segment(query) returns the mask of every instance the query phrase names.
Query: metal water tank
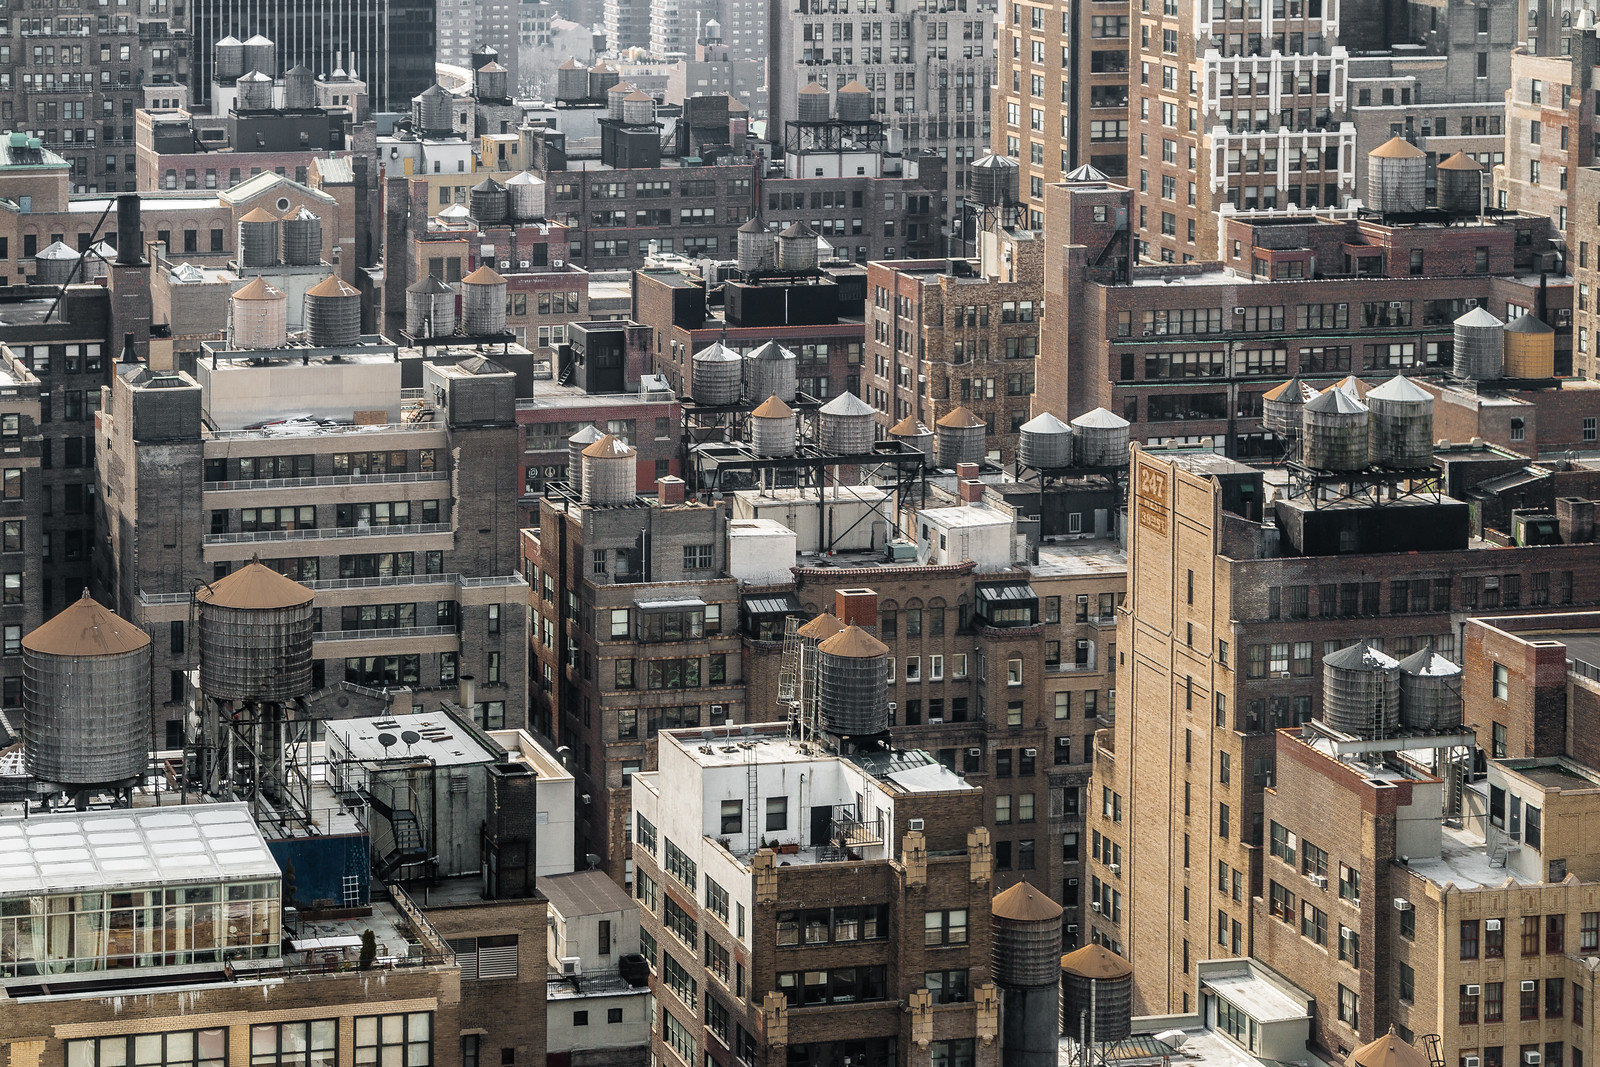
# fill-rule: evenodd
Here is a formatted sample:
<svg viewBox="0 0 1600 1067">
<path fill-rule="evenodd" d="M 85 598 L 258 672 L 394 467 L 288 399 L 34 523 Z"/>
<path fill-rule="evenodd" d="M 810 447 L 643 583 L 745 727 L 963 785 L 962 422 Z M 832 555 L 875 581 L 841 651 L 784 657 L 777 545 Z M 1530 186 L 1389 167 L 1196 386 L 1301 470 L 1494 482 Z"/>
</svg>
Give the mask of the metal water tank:
<svg viewBox="0 0 1600 1067">
<path fill-rule="evenodd" d="M 624 117 L 623 100 L 635 90 L 630 83 L 620 82 L 609 87 L 605 95 L 608 119 L 622 121 Z"/>
<path fill-rule="evenodd" d="M 750 421 L 751 446 L 758 457 L 794 456 L 797 445 L 794 412 L 788 405 L 774 394 L 753 410 Z"/>
<path fill-rule="evenodd" d="M 691 356 L 691 381 L 692 395 L 697 403 L 709 405 L 725 405 L 738 403 L 742 394 L 743 357 L 737 352 L 717 341 Z"/>
<path fill-rule="evenodd" d="M 1473 380 L 1495 380 L 1502 376 L 1505 341 L 1505 323 L 1482 306 L 1469 310 L 1453 322 L 1454 339 L 1452 373 L 1457 378 Z"/>
<path fill-rule="evenodd" d="M 1440 732 L 1458 729 L 1463 722 L 1462 681 L 1463 669 L 1446 657 L 1435 652 L 1430 645 L 1399 661 L 1400 703 L 1400 720 L 1407 728 L 1429 732 Z"/>
<path fill-rule="evenodd" d="M 972 162 L 969 169 L 969 186 L 975 199 L 981 206 L 998 207 L 1013 205 L 1019 202 L 1020 167 L 1017 160 L 990 153 Z"/>
<path fill-rule="evenodd" d="M 1303 404 L 1318 394 L 1315 389 L 1295 377 L 1266 392 L 1262 395 L 1263 426 L 1283 438 L 1299 438 L 1303 420 Z"/>
<path fill-rule="evenodd" d="M 1074 450 L 1078 465 L 1088 467 L 1110 467 L 1126 465 L 1129 461 L 1129 421 L 1102 407 L 1085 413 L 1070 421 L 1074 431 Z"/>
<path fill-rule="evenodd" d="M 1369 447 L 1369 409 L 1336 386 L 1324 391 L 1303 406 L 1302 443 L 1302 459 L 1306 466 L 1323 471 L 1357 471 L 1368 465 Z"/>
<path fill-rule="evenodd" d="M 313 591 L 257 562 L 253 562 L 197 590 L 201 690 L 209 698 L 283 704 L 310 691 L 312 678 Z"/>
<path fill-rule="evenodd" d="M 279 349 L 287 344 L 287 294 L 258 276 L 233 292 L 231 299 L 232 327 L 232 344 L 235 349 L 246 350 Z"/>
<path fill-rule="evenodd" d="M 818 703 L 821 728 L 827 733 L 840 736 L 872 736 L 887 732 L 891 724 L 887 698 L 888 646 L 857 626 L 851 625 L 818 645 Z"/>
<path fill-rule="evenodd" d="M 769 231 L 758 218 L 751 218 L 737 230 L 737 267 L 746 274 L 774 269 L 776 265 L 776 235 Z"/>
<path fill-rule="evenodd" d="M 796 108 L 798 121 L 802 123 L 820 124 L 830 121 L 830 103 L 828 91 L 822 85 L 812 82 L 804 86 L 798 91 Z"/>
<path fill-rule="evenodd" d="M 462 279 L 462 306 L 463 330 L 467 335 L 476 337 L 497 336 L 506 332 L 506 315 L 507 283 L 505 278 L 484 264 Z"/>
<path fill-rule="evenodd" d="M 151 640 L 145 632 L 92 600 L 85 589 L 83 597 L 22 638 L 22 726 L 25 768 L 36 778 L 55 785 L 82 787 L 123 783 L 142 778 L 150 765 L 150 728 Z"/>
<path fill-rule="evenodd" d="M 501 102 L 509 99 L 509 71 L 497 62 L 489 62 L 477 69 L 474 79 L 477 96 L 480 101 Z"/>
<path fill-rule="evenodd" d="M 1044 412 L 1021 425 L 1017 453 L 1018 461 L 1025 467 L 1048 470 L 1069 467 L 1072 462 L 1073 440 L 1071 427 L 1049 412 Z"/>
<path fill-rule="evenodd" d="M 493 179 L 486 177 L 483 181 L 472 187 L 469 193 L 468 203 L 470 216 L 481 224 L 493 225 L 505 222 L 508 214 L 508 194 L 505 188 Z"/>
<path fill-rule="evenodd" d="M 795 353 L 772 340 L 749 352 L 744 358 L 743 373 L 744 382 L 743 395 L 745 399 L 754 402 L 774 395 L 786 403 L 793 403 L 797 394 L 797 357 Z"/>
<path fill-rule="evenodd" d="M 454 102 L 450 93 L 437 83 L 422 91 L 412 102 L 413 126 L 418 137 L 447 137 L 452 135 Z"/>
<path fill-rule="evenodd" d="M 1483 205 L 1483 167 L 1464 152 L 1459 151 L 1438 164 L 1436 170 L 1436 203 L 1440 209 L 1457 215 L 1476 216 L 1481 214 Z"/>
<path fill-rule="evenodd" d="M 1548 379 L 1554 377 L 1554 330 L 1534 314 L 1525 313 L 1504 326 L 1504 352 L 1503 377 L 1513 379 Z"/>
<path fill-rule="evenodd" d="M 587 93 L 588 99 L 596 101 L 605 101 L 609 90 L 619 82 L 620 76 L 617 71 L 603 61 L 588 69 L 587 74 Z"/>
<path fill-rule="evenodd" d="M 991 953 L 992 973 L 995 982 L 1002 987 L 1054 986 L 1059 982 L 1061 971 L 1063 907 L 1024 880 L 995 896 L 991 903 L 992 929 Z M 1050 1028 L 1054 1033 L 1054 1019 Z"/>
<path fill-rule="evenodd" d="M 888 434 L 890 438 L 903 442 L 908 447 L 924 454 L 923 467 L 932 467 L 934 462 L 934 432 L 913 416 L 909 415 L 889 429 Z"/>
<path fill-rule="evenodd" d="M 840 122 L 857 124 L 870 122 L 872 114 L 872 96 L 870 91 L 858 81 L 853 80 L 838 89 L 836 96 L 837 117 Z"/>
<path fill-rule="evenodd" d="M 276 46 L 273 41 L 262 35 L 257 34 L 244 41 L 243 46 L 244 67 L 246 71 L 259 71 L 270 79 L 275 77 L 279 71 Z"/>
<path fill-rule="evenodd" d="M 235 108 L 239 112 L 254 111 L 267 111 L 273 109 L 273 79 L 268 75 L 258 70 L 253 70 L 237 78 Z"/>
<path fill-rule="evenodd" d="M 242 267 L 251 268 L 269 267 L 278 265 L 281 243 L 279 218 L 264 208 L 258 207 L 239 218 L 238 259 Z"/>
<path fill-rule="evenodd" d="M 1349 375 L 1327 388 L 1338 390 L 1350 398 L 1364 404 L 1369 387 L 1366 382 L 1354 375 Z"/>
<path fill-rule="evenodd" d="M 1397 135 L 1368 154 L 1368 186 L 1369 208 L 1380 213 L 1415 213 L 1425 209 L 1426 153 Z"/>
<path fill-rule="evenodd" d="M 283 262 L 287 265 L 317 265 L 322 262 L 323 240 L 322 224 L 318 216 L 306 208 L 301 208 L 298 212 L 283 219 L 281 225 L 283 244 Z"/>
<path fill-rule="evenodd" d="M 214 47 L 214 64 L 213 81 L 218 84 L 227 85 L 235 83 L 238 77 L 246 72 L 243 43 L 235 37 L 228 35 L 218 40 Z"/>
<path fill-rule="evenodd" d="M 1370 412 L 1369 429 L 1369 461 L 1380 466 L 1411 469 L 1431 466 L 1433 458 L 1433 396 L 1400 373 L 1394 378 L 1370 390 L 1365 399 Z"/>
<path fill-rule="evenodd" d="M 817 260 L 817 236 L 807 223 L 801 221 L 792 224 L 780 232 L 777 239 L 777 265 L 779 270 L 791 272 L 808 272 L 815 268 Z"/>
<path fill-rule="evenodd" d="M 361 335 L 361 299 L 359 291 L 335 275 L 331 275 L 305 293 L 304 313 L 309 343 L 317 347 L 337 347 L 359 343 Z"/>
<path fill-rule="evenodd" d="M 583 453 L 586 448 L 605 437 L 604 433 L 591 423 L 582 427 L 567 438 L 568 456 L 568 463 L 566 481 L 574 491 L 581 493 L 583 486 Z"/>
<path fill-rule="evenodd" d="M 643 126 L 655 122 L 655 101 L 651 96 L 635 88 L 622 99 L 622 121 L 629 126 Z"/>
<path fill-rule="evenodd" d="M 454 333 L 456 325 L 456 295 L 454 289 L 443 280 L 429 275 L 406 289 L 406 332 L 412 337 L 443 337 Z"/>
<path fill-rule="evenodd" d="M 43 285 L 65 285 L 72 281 L 85 281 L 77 272 L 82 256 L 76 251 L 60 241 L 54 241 L 35 255 L 36 283 Z"/>
<path fill-rule="evenodd" d="M 586 69 L 574 58 L 570 58 L 557 68 L 556 100 L 560 102 L 576 102 L 584 100 L 587 96 L 587 87 L 588 81 Z"/>
<path fill-rule="evenodd" d="M 837 455 L 856 455 L 869 453 L 872 449 L 876 435 L 875 409 L 851 392 L 844 392 L 821 407 L 818 414 L 818 445 L 826 452 Z"/>
<path fill-rule="evenodd" d="M 936 421 L 935 430 L 937 437 L 937 459 L 940 467 L 953 470 L 958 463 L 982 463 L 986 450 L 986 424 L 984 420 L 964 407 L 958 406 Z"/>
<path fill-rule="evenodd" d="M 1360 737 L 1369 738 L 1390 736 L 1399 724 L 1399 674 L 1397 661 L 1365 641 L 1326 655 L 1323 662 L 1324 698 L 1323 719 L 1331 728 Z"/>
<path fill-rule="evenodd" d="M 471 51 L 469 62 L 474 72 L 480 71 L 485 67 L 498 61 L 499 53 L 495 48 L 487 44 L 483 44 Z"/>
<path fill-rule="evenodd" d="M 846 626 L 832 613 L 824 612 L 797 628 L 797 636 L 814 647 L 821 642 L 843 631 Z"/>
<path fill-rule="evenodd" d="M 622 437 L 606 434 L 583 450 L 581 500 L 585 505 L 608 506 L 631 504 L 635 497 L 637 483 L 636 452 Z"/>
<path fill-rule="evenodd" d="M 283 74 L 284 96 L 284 106 L 288 109 L 308 109 L 315 108 L 317 103 L 315 77 L 312 71 L 302 64 L 297 63 Z"/>
<path fill-rule="evenodd" d="M 546 212 L 546 189 L 544 180 L 530 172 L 521 172 L 506 180 L 505 187 L 508 197 L 508 207 L 512 218 L 518 221 L 543 219 Z"/>
<path fill-rule="evenodd" d="M 1064 1035 L 1095 1046 L 1124 1040 L 1131 1034 L 1132 1001 L 1133 997 L 1132 969 L 1128 961 L 1101 945 L 1089 944 L 1060 958 L 1062 989 L 1062 1029 Z"/>
</svg>

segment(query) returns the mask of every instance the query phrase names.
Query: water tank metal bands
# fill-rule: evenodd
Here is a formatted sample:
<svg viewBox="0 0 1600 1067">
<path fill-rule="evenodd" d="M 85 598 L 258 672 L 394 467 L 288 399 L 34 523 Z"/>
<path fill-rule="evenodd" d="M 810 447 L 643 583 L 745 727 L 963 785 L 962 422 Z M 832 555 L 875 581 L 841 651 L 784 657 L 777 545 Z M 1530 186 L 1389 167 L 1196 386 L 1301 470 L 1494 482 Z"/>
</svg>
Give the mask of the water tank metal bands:
<svg viewBox="0 0 1600 1067">
<path fill-rule="evenodd" d="M 797 445 L 794 414 L 792 409 L 777 396 L 773 396 L 753 410 L 750 420 L 751 444 L 758 457 L 781 457 L 794 455 Z"/>
<path fill-rule="evenodd" d="M 311 690 L 313 625 L 313 592 L 255 561 L 196 592 L 197 601 L 202 691 L 210 698 L 248 702 L 287 703 Z"/>
<path fill-rule="evenodd" d="M 1505 342 L 1504 323 L 1483 307 L 1475 307 L 1456 319 L 1453 324 L 1453 362 L 1452 371 L 1455 377 L 1472 380 L 1493 380 L 1501 377 Z"/>
<path fill-rule="evenodd" d="M 304 305 L 308 340 L 313 346 L 326 348 L 345 346 L 359 343 L 361 335 L 361 300 L 359 291 L 334 275 L 330 276 L 306 292 Z"/>
<path fill-rule="evenodd" d="M 1072 420 L 1075 451 L 1079 465 L 1087 467 L 1109 467 L 1126 465 L 1129 461 L 1129 422 L 1104 408 L 1096 408 Z"/>
<path fill-rule="evenodd" d="M 798 359 L 795 353 L 770 340 L 745 356 L 743 372 L 744 377 L 743 398 L 754 403 L 775 396 L 787 404 L 796 400 Z"/>
<path fill-rule="evenodd" d="M 1408 728 L 1425 732 L 1441 732 L 1460 729 L 1463 721 L 1462 686 L 1462 668 L 1427 646 L 1398 663 L 1400 686 L 1400 715 L 1402 724 Z"/>
<path fill-rule="evenodd" d="M 567 482 L 571 489 L 581 494 L 583 487 L 583 453 L 586 448 L 603 437 L 604 433 L 590 423 L 574 432 L 568 439 L 568 457 Z"/>
<path fill-rule="evenodd" d="M 236 349 L 247 350 L 283 348 L 287 342 L 287 318 L 288 298 L 286 293 L 269 284 L 263 277 L 257 276 L 232 294 L 232 344 Z"/>
<path fill-rule="evenodd" d="M 1316 470 L 1335 471 L 1355 471 L 1364 468 L 1369 462 L 1369 412 L 1366 406 L 1335 385 L 1327 389 L 1303 406 L 1302 458 L 1305 465 Z"/>
<path fill-rule="evenodd" d="M 456 324 L 456 297 L 452 287 L 440 279 L 429 276 L 410 286 L 406 292 L 406 332 L 413 337 L 443 337 L 454 333 Z"/>
<path fill-rule="evenodd" d="M 888 647 L 858 627 L 852 625 L 818 644 L 818 684 L 820 725 L 825 732 L 841 736 L 871 736 L 886 732 L 890 727 L 887 699 Z"/>
<path fill-rule="evenodd" d="M 1378 738 L 1391 736 L 1400 723 L 1399 673 L 1397 661 L 1363 641 L 1324 657 L 1324 721 L 1333 729 L 1362 738 Z"/>
<path fill-rule="evenodd" d="M 1369 434 L 1369 458 L 1372 463 L 1393 468 L 1418 468 L 1431 466 L 1433 457 L 1433 398 L 1429 393 L 1402 375 L 1398 376 L 1369 391 L 1366 399 L 1370 411 Z"/>
<path fill-rule="evenodd" d="M 242 216 L 239 221 L 238 255 L 240 264 L 245 267 L 269 267 L 278 265 L 281 243 L 279 218 L 263 208 L 258 207 Z"/>
<path fill-rule="evenodd" d="M 506 298 L 508 286 L 505 278 L 487 266 L 480 266 L 462 280 L 462 322 L 464 332 L 470 336 L 498 336 L 506 331 Z"/>
<path fill-rule="evenodd" d="M 582 473 L 582 502 L 587 505 L 610 506 L 629 504 L 635 499 L 637 482 L 635 450 L 619 437 L 607 434 L 583 450 Z"/>
<path fill-rule="evenodd" d="M 717 341 L 697 353 L 691 358 L 691 385 L 693 397 L 698 403 L 718 406 L 738 403 L 742 394 L 744 359 L 739 353 Z"/>
<path fill-rule="evenodd" d="M 505 184 L 511 216 L 518 221 L 541 219 L 546 215 L 546 184 L 540 177 L 528 172 L 521 172 L 508 179 Z"/>
<path fill-rule="evenodd" d="M 1075 1039 L 1087 1038 L 1094 1045 L 1120 1041 L 1130 1036 L 1132 1011 L 1132 970 L 1125 960 L 1098 944 L 1091 944 L 1066 955 L 1060 961 L 1062 977 L 1062 1032 Z"/>
<path fill-rule="evenodd" d="M 1368 188 L 1370 208 L 1381 213 L 1415 213 L 1425 209 L 1426 153 L 1397 136 L 1368 154 Z"/>
<path fill-rule="evenodd" d="M 283 244 L 283 262 L 288 265 L 316 265 L 322 263 L 323 234 L 321 221 L 316 215 L 303 207 L 299 212 L 284 219 L 281 224 Z"/>
<path fill-rule="evenodd" d="M 1019 462 L 1026 467 L 1046 470 L 1071 466 L 1073 446 L 1072 428 L 1047 411 L 1021 425 L 1017 453 Z"/>
<path fill-rule="evenodd" d="M 845 392 L 825 404 L 818 412 L 818 444 L 826 452 L 837 455 L 855 455 L 871 452 L 876 434 L 875 410 L 853 393 Z"/>
<path fill-rule="evenodd" d="M 981 463 L 984 458 L 987 426 L 984 420 L 964 407 L 957 407 L 937 421 L 935 427 L 939 467 L 950 469 L 961 463 Z"/>
</svg>

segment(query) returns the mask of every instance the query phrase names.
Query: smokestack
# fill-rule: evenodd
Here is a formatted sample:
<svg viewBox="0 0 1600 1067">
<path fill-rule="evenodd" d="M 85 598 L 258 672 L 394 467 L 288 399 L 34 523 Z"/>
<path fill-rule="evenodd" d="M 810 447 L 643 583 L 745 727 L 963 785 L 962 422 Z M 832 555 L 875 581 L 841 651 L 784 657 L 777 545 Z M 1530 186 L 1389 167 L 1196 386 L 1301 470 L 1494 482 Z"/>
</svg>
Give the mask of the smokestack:
<svg viewBox="0 0 1600 1067">
<path fill-rule="evenodd" d="M 124 333 L 124 342 L 120 359 L 123 364 L 134 364 L 140 362 L 135 340 L 135 336 L 132 332 Z"/>
<path fill-rule="evenodd" d="M 143 261 L 141 236 L 140 197 L 132 192 L 118 195 L 117 209 L 118 265 L 139 266 Z"/>
<path fill-rule="evenodd" d="M 471 716 L 476 705 L 475 676 L 468 674 L 463 674 L 458 677 L 458 704 L 463 711 Z"/>
</svg>

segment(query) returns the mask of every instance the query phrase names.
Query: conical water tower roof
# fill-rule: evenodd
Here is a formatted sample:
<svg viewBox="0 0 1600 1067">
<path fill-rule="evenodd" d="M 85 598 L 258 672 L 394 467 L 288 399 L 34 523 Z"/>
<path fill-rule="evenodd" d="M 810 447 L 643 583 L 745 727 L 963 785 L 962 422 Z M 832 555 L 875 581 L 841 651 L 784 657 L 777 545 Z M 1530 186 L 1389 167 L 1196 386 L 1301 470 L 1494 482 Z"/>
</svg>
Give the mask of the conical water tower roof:
<svg viewBox="0 0 1600 1067">
<path fill-rule="evenodd" d="M 1020 430 L 1031 433 L 1041 433 L 1052 434 L 1071 433 L 1071 427 L 1049 412 L 1044 412 L 1020 426 Z"/>
<path fill-rule="evenodd" d="M 1431 1061 L 1427 1056 L 1399 1037 L 1395 1027 L 1391 1025 L 1389 1032 L 1376 1040 L 1353 1050 L 1346 1059 L 1347 1067 L 1430 1067 Z"/>
<path fill-rule="evenodd" d="M 496 271 L 486 265 L 482 265 L 462 279 L 463 284 L 482 285 L 489 285 L 506 284 L 506 279 Z"/>
<path fill-rule="evenodd" d="M 150 644 L 150 637 L 141 629 L 118 616 L 91 598 L 86 588 L 80 599 L 22 638 L 22 647 L 31 652 L 61 657 L 112 655 L 135 651 Z"/>
<path fill-rule="evenodd" d="M 1505 325 L 1500 319 L 1483 307 L 1479 306 L 1468 310 L 1465 314 L 1455 319 L 1453 325 L 1484 328 L 1491 327 L 1501 327 Z"/>
<path fill-rule="evenodd" d="M 1075 976 L 1098 980 L 1113 980 L 1127 977 L 1132 974 L 1132 968 L 1128 961 L 1097 944 L 1091 944 L 1064 955 L 1061 959 L 1061 969 Z"/>
<path fill-rule="evenodd" d="M 232 293 L 232 299 L 240 301 L 266 301 L 287 300 L 286 293 L 267 282 L 264 277 L 258 276 Z"/>
<path fill-rule="evenodd" d="M 819 644 L 819 650 L 828 654 L 842 658 L 867 659 L 887 655 L 889 647 L 856 625 L 850 625 Z"/>
<path fill-rule="evenodd" d="M 793 413 L 792 408 L 774 394 L 751 412 L 754 417 L 779 419 L 792 417 Z"/>
<path fill-rule="evenodd" d="M 306 292 L 308 296 L 321 297 L 344 297 L 359 296 L 359 290 L 344 281 L 336 275 L 329 275 L 326 279 Z"/>
<path fill-rule="evenodd" d="M 964 407 L 958 406 L 936 421 L 936 425 L 941 427 L 954 428 L 970 428 L 985 424 L 983 420 Z"/>
<path fill-rule="evenodd" d="M 1016 922 L 1042 922 L 1059 918 L 1063 913 L 1063 907 L 1025 881 L 1015 884 L 992 899 L 991 912 L 995 919 L 1008 920 Z"/>
<path fill-rule="evenodd" d="M 633 456 L 637 453 L 625 440 L 618 436 L 609 434 L 605 434 L 593 443 L 583 449 L 582 455 L 587 458 L 624 458 Z"/>
<path fill-rule="evenodd" d="M 1395 136 L 1369 153 L 1369 157 L 1388 158 L 1417 158 L 1426 155 L 1423 151 L 1399 136 Z"/>
<path fill-rule="evenodd" d="M 824 405 L 820 409 L 820 413 L 835 415 L 846 415 L 857 416 L 874 414 L 875 409 L 851 392 L 846 391 Z"/>
<path fill-rule="evenodd" d="M 270 610 L 297 607 L 310 603 L 314 597 L 312 590 L 255 560 L 247 565 L 208 585 L 204 585 L 196 592 L 196 599 L 215 606 L 245 610 Z"/>
<path fill-rule="evenodd" d="M 841 632 L 845 629 L 844 624 L 833 615 L 825 612 L 796 629 L 798 635 L 809 639 L 821 641 Z"/>
</svg>

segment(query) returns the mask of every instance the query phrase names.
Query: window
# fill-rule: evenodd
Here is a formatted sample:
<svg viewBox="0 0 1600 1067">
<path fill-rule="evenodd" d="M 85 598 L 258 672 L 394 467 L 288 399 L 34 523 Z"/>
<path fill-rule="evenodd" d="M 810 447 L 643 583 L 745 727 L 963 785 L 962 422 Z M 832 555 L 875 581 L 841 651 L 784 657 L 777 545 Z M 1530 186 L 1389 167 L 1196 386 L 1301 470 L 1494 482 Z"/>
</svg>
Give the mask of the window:
<svg viewBox="0 0 1600 1067">
<path fill-rule="evenodd" d="M 1339 887 L 1339 899 L 1349 901 L 1359 908 L 1361 888 L 1360 870 L 1341 864 L 1339 871 L 1340 878 Z"/>
<path fill-rule="evenodd" d="M 743 823 L 743 802 L 738 799 L 721 801 L 720 832 L 724 835 L 733 835 L 742 833 Z"/>
<path fill-rule="evenodd" d="M 943 971 L 925 972 L 923 986 L 930 991 L 934 1004 L 961 1003 L 968 999 L 968 971 L 964 969 Z"/>
<path fill-rule="evenodd" d="M 133 1063 L 148 1064 L 153 1067 L 224 1067 L 227 1061 L 227 1030 L 223 1028 L 66 1041 L 66 1061 L 72 1067 L 117 1067 Z"/>
<path fill-rule="evenodd" d="M 428 1067 L 432 1061 L 432 1015 L 426 1011 L 403 1014 L 359 1017 L 355 1019 L 355 1063 L 367 1065 L 404 1063 L 409 1067 Z"/>
<path fill-rule="evenodd" d="M 1503 982 L 1498 982 L 1483 983 L 1482 996 L 1483 1022 L 1488 1023 L 1494 1023 L 1503 1021 Z"/>
<path fill-rule="evenodd" d="M 702 545 L 683 545 L 683 566 L 685 570 L 700 570 L 712 568 L 714 556 L 713 546 L 708 544 Z"/>
<path fill-rule="evenodd" d="M 1019 658 L 1010 658 L 1007 662 L 1007 686 L 1019 686 L 1023 684 L 1023 661 Z"/>
<path fill-rule="evenodd" d="M 1459 925 L 1459 941 L 1460 947 L 1459 958 L 1463 960 L 1479 959 L 1479 924 L 1477 920 L 1462 920 Z"/>
<path fill-rule="evenodd" d="M 1338 1020 L 1354 1030 L 1359 1031 L 1359 995 L 1341 984 L 1338 988 Z"/>
<path fill-rule="evenodd" d="M 1475 1025 L 1479 1022 L 1480 1000 L 1479 988 L 1477 985 L 1461 984 L 1459 988 L 1458 1007 L 1458 1024 L 1463 1025 Z"/>
<path fill-rule="evenodd" d="M 787 830 L 788 808 L 788 796 L 767 797 L 765 829 L 770 832 L 783 831 Z"/>
<path fill-rule="evenodd" d="M 968 942 L 967 913 L 966 909 L 941 910 L 925 912 L 925 927 L 924 946 L 935 946 L 964 944 Z"/>
<path fill-rule="evenodd" d="M 1503 664 L 1494 664 L 1493 669 L 1493 695 L 1496 700 L 1509 700 L 1509 674 L 1507 666 Z"/>
</svg>

